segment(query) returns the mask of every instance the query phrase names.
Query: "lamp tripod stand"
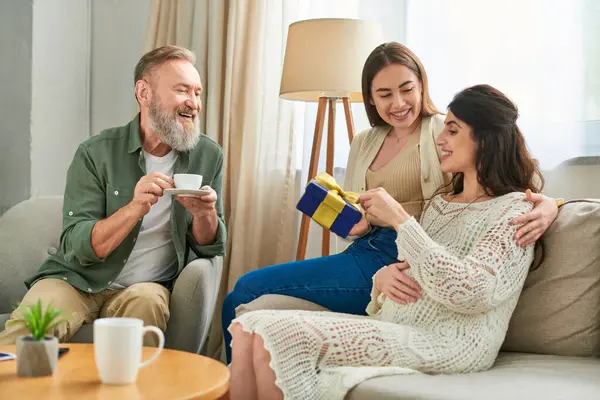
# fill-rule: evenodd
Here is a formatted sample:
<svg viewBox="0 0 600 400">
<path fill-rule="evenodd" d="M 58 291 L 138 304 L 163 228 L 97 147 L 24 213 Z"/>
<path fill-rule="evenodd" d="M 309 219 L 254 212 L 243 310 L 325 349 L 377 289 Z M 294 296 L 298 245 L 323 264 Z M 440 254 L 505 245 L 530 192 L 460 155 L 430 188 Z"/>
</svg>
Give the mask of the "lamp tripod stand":
<svg viewBox="0 0 600 400">
<path fill-rule="evenodd" d="M 319 97 L 317 114 L 309 168 L 308 181 L 315 178 L 319 161 L 325 116 L 328 107 L 329 110 L 327 135 L 326 172 L 333 177 L 334 149 L 334 134 L 336 105 L 338 100 L 342 101 L 344 108 L 348 137 L 351 145 L 354 135 L 354 128 L 351 110 L 348 97 Z M 306 252 L 308 236 L 310 224 L 310 217 L 302 213 L 299 239 L 297 249 L 296 260 L 304 260 Z M 330 230 L 323 228 L 322 247 L 322 256 L 330 255 Z"/>
</svg>

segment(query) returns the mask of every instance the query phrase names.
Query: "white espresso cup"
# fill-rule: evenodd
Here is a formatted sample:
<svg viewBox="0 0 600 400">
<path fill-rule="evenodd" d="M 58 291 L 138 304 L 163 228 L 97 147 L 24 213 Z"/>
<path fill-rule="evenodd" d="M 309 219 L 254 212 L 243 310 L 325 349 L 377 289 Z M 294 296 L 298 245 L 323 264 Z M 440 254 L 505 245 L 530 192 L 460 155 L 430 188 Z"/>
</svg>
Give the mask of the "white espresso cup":
<svg viewBox="0 0 600 400">
<path fill-rule="evenodd" d="M 106 384 L 113 384 L 117 385 L 130 384 L 136 381 L 139 368 L 147 366 L 157 358 L 164 346 L 164 334 L 157 326 L 143 326 L 143 320 L 134 318 L 102 318 L 94 321 L 93 338 L 96 365 L 102 382 Z M 153 356 L 145 362 L 141 361 L 144 334 L 148 332 L 156 334 L 159 339 L 159 345 Z"/>
<path fill-rule="evenodd" d="M 173 179 L 174 177 L 175 187 L 176 189 L 197 190 L 202 186 L 202 182 L 203 176 L 195 174 L 174 174 Z"/>
</svg>

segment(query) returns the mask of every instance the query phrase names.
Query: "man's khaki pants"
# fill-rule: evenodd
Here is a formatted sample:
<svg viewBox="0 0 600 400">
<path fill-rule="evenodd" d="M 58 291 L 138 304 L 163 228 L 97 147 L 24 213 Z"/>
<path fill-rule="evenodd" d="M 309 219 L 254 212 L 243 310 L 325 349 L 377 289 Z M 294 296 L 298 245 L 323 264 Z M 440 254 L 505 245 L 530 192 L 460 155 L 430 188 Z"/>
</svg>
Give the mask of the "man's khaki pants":
<svg viewBox="0 0 600 400">
<path fill-rule="evenodd" d="M 86 293 L 75 288 L 68 283 L 58 279 L 44 279 L 35 283 L 26 294 L 22 303 L 28 305 L 34 304 L 40 298 L 44 308 L 51 302 L 54 307 L 64 312 L 58 317 L 68 319 L 55 328 L 53 333 L 61 342 L 65 342 L 73 336 L 84 323 L 92 323 L 96 318 L 113 317 L 131 317 L 143 320 L 145 325 L 153 325 L 165 332 L 169 316 L 169 308 L 170 292 L 162 285 L 155 283 L 139 283 L 122 290 L 107 290 L 97 293 Z M 20 307 L 11 314 L 4 331 L 0 332 L 0 345 L 14 344 L 19 336 L 30 334 L 22 323 L 23 317 Z M 158 346 L 158 340 L 156 335 L 144 335 L 144 346 Z"/>
</svg>

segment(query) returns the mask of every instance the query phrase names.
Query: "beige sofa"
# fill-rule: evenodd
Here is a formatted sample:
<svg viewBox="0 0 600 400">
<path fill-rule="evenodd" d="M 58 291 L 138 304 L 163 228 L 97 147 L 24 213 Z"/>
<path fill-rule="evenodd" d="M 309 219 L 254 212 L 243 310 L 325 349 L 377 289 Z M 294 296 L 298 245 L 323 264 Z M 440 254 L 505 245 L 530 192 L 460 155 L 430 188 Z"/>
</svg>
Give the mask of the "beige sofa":
<svg viewBox="0 0 600 400">
<path fill-rule="evenodd" d="M 485 372 L 460 375 L 424 375 L 390 376 L 371 379 L 355 387 L 347 396 L 348 400 L 391 399 L 462 400 L 467 399 L 600 399 L 600 295 L 600 200 L 578 200 L 565 203 L 560 209 L 558 218 L 543 237 L 544 251 L 536 251 L 537 261 L 545 253 L 540 266 L 530 273 L 513 317 L 501 352 L 493 368 Z M 257 309 L 290 309 L 325 310 L 316 304 L 290 297 L 277 295 L 267 295 L 238 308 L 238 314 Z"/>
</svg>

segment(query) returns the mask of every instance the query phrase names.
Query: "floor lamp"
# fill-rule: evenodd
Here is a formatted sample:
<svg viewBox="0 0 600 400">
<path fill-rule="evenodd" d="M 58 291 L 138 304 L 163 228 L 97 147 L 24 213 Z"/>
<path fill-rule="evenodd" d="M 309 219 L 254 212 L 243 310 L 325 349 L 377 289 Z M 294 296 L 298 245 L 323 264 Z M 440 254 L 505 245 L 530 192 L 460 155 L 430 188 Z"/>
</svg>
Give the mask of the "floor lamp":
<svg viewBox="0 0 600 400">
<path fill-rule="evenodd" d="M 354 19 L 311 19 L 290 24 L 288 32 L 280 91 L 280 97 L 289 100 L 312 102 L 318 101 L 318 107 L 308 177 L 309 182 L 317 173 L 326 112 L 329 111 L 328 119 L 326 155 L 326 172 L 333 176 L 335 110 L 338 100 L 343 103 L 349 142 L 353 140 L 354 128 L 350 105 L 351 102 L 362 102 L 361 76 L 364 63 L 371 51 L 383 41 L 380 26 L 374 22 Z M 305 258 L 310 222 L 310 217 L 302 215 L 300 233 L 297 250 L 296 259 L 301 260 Z M 330 255 L 330 231 L 323 228 L 322 255 Z"/>
</svg>

